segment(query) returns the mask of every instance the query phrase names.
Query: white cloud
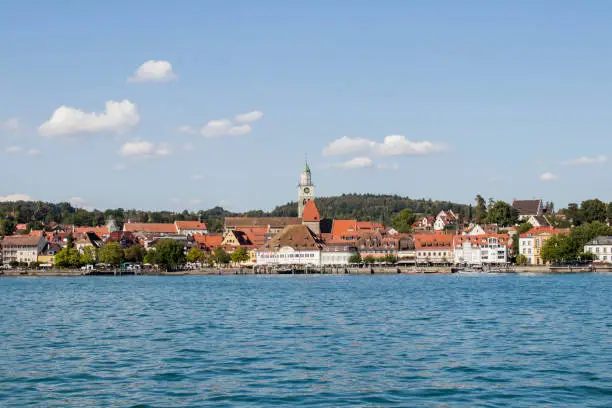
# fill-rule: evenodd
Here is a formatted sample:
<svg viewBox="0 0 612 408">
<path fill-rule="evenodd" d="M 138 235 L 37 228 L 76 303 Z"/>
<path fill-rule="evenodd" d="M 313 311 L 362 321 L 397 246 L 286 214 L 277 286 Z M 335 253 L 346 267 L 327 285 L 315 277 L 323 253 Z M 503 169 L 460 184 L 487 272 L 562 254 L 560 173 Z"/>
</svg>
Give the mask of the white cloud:
<svg viewBox="0 0 612 408">
<path fill-rule="evenodd" d="M 412 141 L 407 139 L 402 135 L 389 135 L 384 138 L 382 143 L 363 138 L 352 138 L 345 136 L 333 141 L 324 148 L 323 154 L 328 156 L 364 153 L 371 154 L 377 156 L 396 156 L 425 155 L 443 151 L 445 146 L 428 141 Z"/>
<path fill-rule="evenodd" d="M 18 118 L 14 117 L 1 122 L 0 123 L 0 130 L 5 131 L 11 133 L 16 133 L 20 130 L 22 126 L 20 121 Z"/>
<path fill-rule="evenodd" d="M 246 124 L 242 125 L 234 125 L 230 120 L 226 119 L 222 119 L 220 120 L 212 120 L 207 123 L 201 130 L 201 134 L 206 137 L 234 136 L 239 135 L 244 135 L 250 133 L 252 129 L 250 125 Z"/>
<path fill-rule="evenodd" d="M 252 130 L 251 126 L 247 124 L 243 124 L 245 125 L 241 125 L 233 126 L 229 129 L 228 134 L 229 135 L 245 135 L 251 132 Z"/>
<path fill-rule="evenodd" d="M 178 132 L 183 133 L 190 134 L 194 135 L 198 133 L 197 129 L 194 128 L 194 127 L 187 125 L 183 125 L 177 128 L 177 130 Z"/>
<path fill-rule="evenodd" d="M 200 180 L 204 179 L 204 176 L 200 174 L 193 174 L 191 177 L 191 179 L 196 180 Z"/>
<path fill-rule="evenodd" d="M 120 155 L 125 157 L 144 158 L 149 158 L 161 156 L 167 156 L 171 154 L 171 151 L 167 143 L 156 144 L 146 141 L 133 141 L 131 142 L 126 142 L 121 148 L 119 152 Z"/>
<path fill-rule="evenodd" d="M 327 167 L 336 168 L 350 169 L 365 168 L 370 168 L 374 165 L 371 159 L 367 157 L 356 157 L 352 159 L 344 162 L 338 163 L 334 163 L 327 166 Z"/>
<path fill-rule="evenodd" d="M 381 164 L 377 164 L 376 167 L 377 169 L 386 170 L 399 170 L 399 165 L 396 163 L 391 164 L 379 163 Z"/>
<path fill-rule="evenodd" d="M 0 202 L 5 202 L 24 201 L 32 201 L 31 197 L 25 194 L 11 194 L 4 196 L 0 196 Z"/>
<path fill-rule="evenodd" d="M 37 149 L 31 148 L 26 153 L 27 155 L 32 156 L 36 156 L 41 154 L 41 151 Z"/>
<path fill-rule="evenodd" d="M 546 172 L 541 175 L 540 176 L 540 180 L 545 181 L 552 181 L 558 179 L 558 176 L 550 172 Z"/>
<path fill-rule="evenodd" d="M 235 121 L 243 123 L 248 123 L 253 122 L 259 120 L 263 116 L 263 112 L 255 110 L 247 113 L 235 115 Z"/>
<path fill-rule="evenodd" d="M 582 165 L 597 164 L 604 163 L 607 161 L 607 157 L 604 155 L 598 155 L 600 156 L 591 157 L 587 157 L 585 156 L 570 160 L 562 163 L 562 164 L 567 165 Z"/>
<path fill-rule="evenodd" d="M 43 136 L 51 136 L 66 135 L 78 133 L 92 133 L 103 132 L 122 133 L 137 125 L 140 120 L 136 105 L 127 100 L 120 101 L 122 102 L 111 101 L 107 101 L 105 105 L 105 111 L 101 113 L 91 112 L 85 112 L 79 109 L 65 106 L 62 106 L 55 110 L 50 119 L 39 127 L 39 133 Z"/>
<path fill-rule="evenodd" d="M 7 153 L 19 153 L 23 151 L 23 148 L 19 146 L 10 146 L 5 149 L 6 154 Z"/>
<path fill-rule="evenodd" d="M 139 67 L 135 72 L 133 77 L 128 78 L 128 82 L 165 82 L 174 80 L 178 78 L 176 74 L 173 71 L 172 65 L 168 61 L 162 60 L 148 60 Z"/>
</svg>

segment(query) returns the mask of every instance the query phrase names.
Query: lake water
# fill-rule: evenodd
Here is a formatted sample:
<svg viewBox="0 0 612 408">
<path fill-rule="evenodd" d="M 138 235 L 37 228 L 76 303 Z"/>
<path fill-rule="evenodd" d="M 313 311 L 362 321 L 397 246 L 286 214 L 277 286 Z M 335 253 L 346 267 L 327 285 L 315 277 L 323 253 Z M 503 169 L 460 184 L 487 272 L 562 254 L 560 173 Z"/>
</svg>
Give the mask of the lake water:
<svg viewBox="0 0 612 408">
<path fill-rule="evenodd" d="M 10 278 L 0 280 L 0 407 L 56 406 L 187 407 L 212 406 L 405 406 L 452 407 L 612 406 L 612 274 L 526 276 L 510 275 L 459 276 L 455 275 L 319 276 L 249 276 Z"/>
</svg>

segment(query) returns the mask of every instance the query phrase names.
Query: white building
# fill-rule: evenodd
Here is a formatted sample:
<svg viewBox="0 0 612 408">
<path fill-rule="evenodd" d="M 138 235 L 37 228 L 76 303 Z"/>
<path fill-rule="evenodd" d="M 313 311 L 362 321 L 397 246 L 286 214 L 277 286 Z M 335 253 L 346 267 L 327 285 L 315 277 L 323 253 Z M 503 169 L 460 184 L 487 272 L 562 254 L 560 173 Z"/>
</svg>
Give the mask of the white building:
<svg viewBox="0 0 612 408">
<path fill-rule="evenodd" d="M 612 262 L 612 236 L 598 236 L 592 240 L 587 243 L 584 247 L 584 253 L 590 253 L 595 255 L 595 260 L 608 263 Z"/>
<path fill-rule="evenodd" d="M 273 237 L 270 240 L 264 247 L 257 251 L 256 258 L 257 265 L 267 266 L 282 265 L 306 265 L 321 266 L 321 253 L 324 246 L 319 237 L 315 234 L 305 225 L 288 225 Z"/>
<path fill-rule="evenodd" d="M 451 210 L 444 211 L 444 210 L 437 215 L 433 226 L 434 230 L 439 231 L 444 230 L 447 226 L 456 224 L 458 220 L 459 216 Z"/>
<path fill-rule="evenodd" d="M 37 261 L 39 255 L 47 243 L 46 239 L 42 236 L 30 235 L 19 235 L 15 236 L 6 236 L 2 241 L 2 259 L 4 264 L 8 264 L 13 261 L 18 262 L 23 262 L 28 263 Z"/>
<path fill-rule="evenodd" d="M 203 234 L 207 234 L 208 232 L 206 224 L 198 221 L 175 221 L 176 230 L 178 234 L 188 236 L 188 235 Z"/>
<path fill-rule="evenodd" d="M 453 243 L 453 259 L 455 264 L 481 265 L 494 264 L 504 264 L 508 262 L 508 248 L 509 236 L 504 234 L 487 234 L 489 235 L 467 236 L 455 236 Z"/>
<path fill-rule="evenodd" d="M 349 264 L 351 257 L 358 253 L 356 246 L 347 245 L 345 242 L 340 244 L 333 244 L 325 245 L 321 252 L 321 257 L 320 266 L 345 266 Z"/>
</svg>

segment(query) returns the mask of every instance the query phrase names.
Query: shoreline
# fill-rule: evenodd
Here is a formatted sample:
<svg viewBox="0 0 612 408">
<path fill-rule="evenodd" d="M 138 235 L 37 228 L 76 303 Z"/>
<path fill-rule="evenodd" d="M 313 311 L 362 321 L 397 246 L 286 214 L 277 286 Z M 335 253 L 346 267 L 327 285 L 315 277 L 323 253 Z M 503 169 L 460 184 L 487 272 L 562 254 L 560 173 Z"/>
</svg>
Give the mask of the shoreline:
<svg viewBox="0 0 612 408">
<path fill-rule="evenodd" d="M 71 269 L 31 270 L 8 270 L 0 272 L 0 278 L 17 277 L 81 277 L 104 276 L 214 276 L 279 275 L 407 275 L 425 275 L 429 274 L 440 275 L 451 275 L 451 267 L 427 267 L 421 268 L 389 267 L 376 267 L 372 268 L 330 268 L 326 270 L 309 273 L 298 271 L 294 273 L 264 272 L 257 272 L 253 269 L 247 268 L 206 268 L 202 269 L 171 272 L 149 270 L 136 273 L 129 271 L 87 271 Z M 563 267 L 533 266 L 501 271 L 496 271 L 495 274 L 565 274 L 588 273 L 607 273 L 612 272 L 612 267 L 587 268 L 571 267 Z"/>
</svg>

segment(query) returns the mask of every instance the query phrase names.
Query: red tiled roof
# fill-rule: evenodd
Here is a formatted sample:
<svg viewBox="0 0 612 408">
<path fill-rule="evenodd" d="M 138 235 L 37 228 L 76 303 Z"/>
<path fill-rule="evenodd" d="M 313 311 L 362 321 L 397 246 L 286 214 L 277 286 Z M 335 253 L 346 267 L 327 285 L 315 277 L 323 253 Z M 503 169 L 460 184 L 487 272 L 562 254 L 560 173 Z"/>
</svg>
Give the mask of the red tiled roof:
<svg viewBox="0 0 612 408">
<path fill-rule="evenodd" d="M 508 246 L 509 240 L 509 234 L 481 234 L 479 235 L 454 235 L 453 245 L 457 246 L 467 242 L 471 243 L 473 245 L 477 245 L 479 246 L 488 243 L 488 238 L 497 238 L 500 245 Z"/>
<path fill-rule="evenodd" d="M 534 227 L 525 233 L 521 234 L 520 237 L 528 237 L 537 235 L 545 233 L 550 233 L 548 234 L 556 235 L 561 234 L 561 231 L 551 226 L 548 226 L 544 227 Z"/>
<path fill-rule="evenodd" d="M 260 246 L 264 245 L 266 241 L 266 237 L 269 231 L 267 227 L 254 227 L 250 228 L 238 228 L 237 230 L 245 233 L 250 241 L 256 246 Z"/>
<path fill-rule="evenodd" d="M 314 200 L 308 200 L 305 206 L 304 206 L 302 218 L 304 222 L 316 222 L 320 221 L 320 215 L 318 210 L 315 204 Z"/>
<path fill-rule="evenodd" d="M 196 242 L 209 248 L 213 249 L 221 245 L 223 239 L 223 235 L 203 234 L 195 234 L 193 237 Z"/>
<path fill-rule="evenodd" d="M 203 230 L 201 231 L 207 230 L 206 224 L 198 221 L 175 221 L 175 224 L 178 229 L 183 230 Z"/>
<path fill-rule="evenodd" d="M 424 249 L 445 247 L 452 248 L 453 239 L 455 235 L 451 234 L 435 233 L 437 234 L 415 234 L 414 239 L 415 249 Z"/>
<path fill-rule="evenodd" d="M 357 220 L 334 220 L 332 226 L 332 236 L 335 238 L 340 238 L 346 236 L 356 236 L 357 232 Z"/>
<path fill-rule="evenodd" d="M 177 228 L 175 224 L 167 223 L 125 223 L 123 227 L 123 231 L 128 232 L 141 232 L 156 233 L 177 234 Z"/>
<path fill-rule="evenodd" d="M 79 234 L 88 232 L 92 232 L 99 236 L 100 237 L 104 235 L 109 235 L 110 233 L 108 227 L 104 226 L 99 226 L 97 227 L 74 227 L 74 234 Z"/>
</svg>

